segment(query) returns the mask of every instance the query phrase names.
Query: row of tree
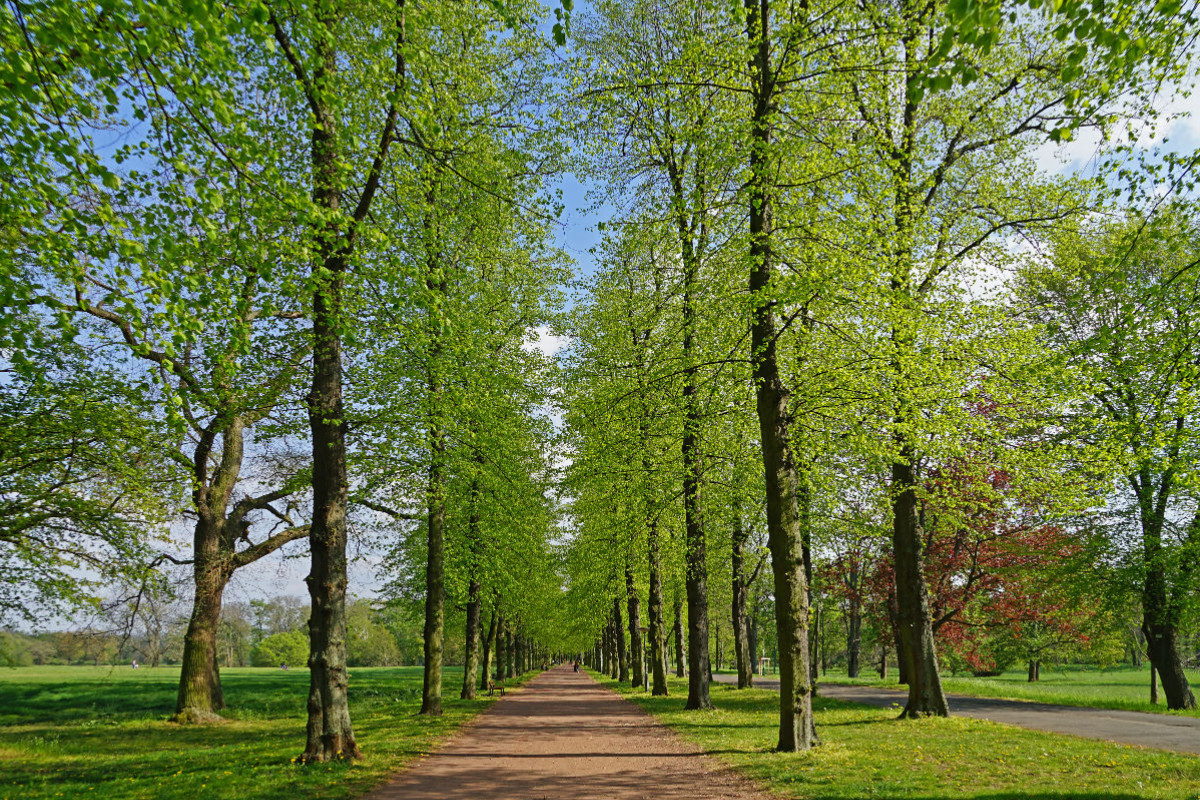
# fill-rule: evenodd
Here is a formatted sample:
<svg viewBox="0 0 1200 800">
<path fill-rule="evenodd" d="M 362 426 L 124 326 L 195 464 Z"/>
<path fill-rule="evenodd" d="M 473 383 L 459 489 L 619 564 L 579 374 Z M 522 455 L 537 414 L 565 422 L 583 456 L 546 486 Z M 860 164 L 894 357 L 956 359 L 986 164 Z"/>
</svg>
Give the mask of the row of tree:
<svg viewBox="0 0 1200 800">
<path fill-rule="evenodd" d="M 475 690 L 475 665 L 511 651 L 527 664 L 552 608 L 551 504 L 547 498 L 549 421 L 538 413 L 549 386 L 550 364 L 532 342 L 558 305 L 567 262 L 551 245 L 554 211 L 545 183 L 562 156 L 543 109 L 555 76 L 538 23 L 543 9 L 522 0 L 500 4 L 289 2 L 50 2 L 6 5 L 0 15 L 1 66 L 0 291 L 1 415 L 0 603 L 6 615 L 32 622 L 94 602 L 100 588 L 123 583 L 136 598 L 151 595 L 170 561 L 189 566 L 192 586 L 175 720 L 211 721 L 224 705 L 218 665 L 244 656 L 227 640 L 241 616 L 223 597 L 233 574 L 284 548 L 309 559 L 306 657 L 311 676 L 305 761 L 358 756 L 347 703 L 347 671 L 364 630 L 348 597 L 347 563 L 356 550 L 387 568 L 388 599 L 405 614 L 417 596 L 424 607 L 420 659 L 426 669 L 422 713 L 439 714 L 446 611 L 465 610 L 467 696 Z M 181 520 L 191 531 L 183 553 L 171 539 Z"/>
<path fill-rule="evenodd" d="M 1134 108 L 1152 118 L 1151 98 L 1164 81 L 1185 75 L 1192 9 L 1060 2 L 1048 13 L 1001 4 L 747 2 L 744 6 L 649 0 L 635 3 L 599 2 L 574 28 L 586 65 L 579 94 L 580 160 L 619 212 L 606 223 L 595 275 L 571 317 L 564 408 L 572 462 L 566 492 L 578 529 L 569 564 L 583 650 L 624 663 L 622 627 L 627 626 L 637 684 L 643 597 L 657 694 L 671 636 L 665 604 L 685 600 L 690 708 L 709 707 L 710 571 L 724 561 L 741 686 L 752 680 L 748 592 L 768 552 L 781 689 L 780 750 L 803 750 L 817 741 L 811 712 L 821 585 L 847 598 L 852 639 L 870 602 L 881 607 L 909 694 L 902 716 L 946 715 L 936 643 L 982 668 L 990 658 L 977 631 L 991 627 L 1046 644 L 1113 621 L 1115 611 L 1138 605 L 1147 649 L 1172 709 L 1196 705 L 1181 664 L 1180 633 L 1194 626 L 1200 504 L 1196 491 L 1200 220 L 1178 157 L 1113 143 L 1115 130 Z M 1046 147 L 1095 128 L 1105 141 L 1094 177 L 1052 175 L 1038 165 Z M 1136 43 L 1117 24 L 1136 7 L 1143 14 Z"/>
<path fill-rule="evenodd" d="M 822 586 L 846 585 L 846 598 L 881 597 L 909 695 L 903 715 L 946 714 L 936 646 L 990 617 L 1004 626 L 1075 626 L 1135 599 L 1149 653 L 1172 708 L 1194 705 L 1178 651 L 1193 611 L 1200 514 L 1197 498 L 1197 215 L 1189 200 L 1192 159 L 1134 146 L 1157 91 L 1189 75 L 1195 4 L 1024 0 L 841 2 L 598 0 L 585 15 L 562 0 L 550 48 L 535 1 L 352 4 L 333 0 L 241 0 L 216 6 L 171 0 L 46 1 L 6 5 L 0 15 L 0 227 L 0 356 L 0 611 L 18 618 L 93 602 L 99 588 L 123 582 L 135 598 L 153 591 L 169 561 L 188 565 L 193 583 L 175 719 L 204 722 L 220 711 L 221 612 L 232 575 L 278 551 L 308 549 L 308 762 L 359 755 L 348 707 L 348 561 L 358 553 L 379 564 L 388 603 L 421 616 L 422 714 L 440 714 L 448 623 L 463 632 L 463 696 L 554 651 L 590 652 L 665 693 L 669 665 L 689 675 L 688 708 L 708 708 L 713 597 L 727 602 L 740 683 L 748 685 L 759 637 L 778 653 L 781 751 L 816 743 L 812 709 Z M 563 312 L 569 261 L 555 246 L 553 179 L 569 169 L 585 177 L 614 215 L 569 312 Z M 1094 129 L 1107 141 L 1093 178 L 1051 176 L 1037 166 L 1045 147 Z M 571 337 L 561 366 L 535 346 L 541 330 Z M 167 542 L 181 519 L 191 532 L 185 553 Z"/>
</svg>

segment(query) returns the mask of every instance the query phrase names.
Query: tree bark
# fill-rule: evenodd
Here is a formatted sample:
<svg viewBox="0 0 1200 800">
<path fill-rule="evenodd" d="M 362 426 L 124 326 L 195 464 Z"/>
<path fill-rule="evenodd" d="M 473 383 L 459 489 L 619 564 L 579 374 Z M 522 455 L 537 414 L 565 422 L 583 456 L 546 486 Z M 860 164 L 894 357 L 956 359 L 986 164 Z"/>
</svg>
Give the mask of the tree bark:
<svg viewBox="0 0 1200 800">
<path fill-rule="evenodd" d="M 1149 496 L 1150 479 L 1146 474 L 1134 483 L 1142 509 L 1143 552 L 1145 575 L 1142 594 L 1143 619 L 1142 631 L 1146 639 L 1147 655 L 1152 667 L 1152 690 L 1155 672 L 1161 683 L 1168 709 L 1176 710 L 1196 708 L 1196 701 L 1183 668 L 1178 639 L 1179 604 L 1171 598 L 1167 582 L 1161 531 L 1166 517 L 1167 500 L 1172 484 L 1172 478 L 1170 474 L 1161 476 L 1156 498 Z M 1198 513 L 1192 529 L 1200 529 L 1200 511 Z"/>
<path fill-rule="evenodd" d="M 684 333 L 685 382 L 683 392 L 685 407 L 684 433 L 681 446 L 683 463 L 683 492 L 685 515 L 685 583 L 687 596 L 689 691 L 685 709 L 694 710 L 712 708 L 709 689 L 710 680 L 706 546 L 701 494 L 700 415 L 695 369 L 690 363 L 693 356 L 693 330 L 695 313 L 690 292 L 696 279 L 694 258 L 690 266 L 691 274 L 685 278 Z M 685 271 L 689 271 L 689 264 L 684 262 Z"/>
<path fill-rule="evenodd" d="M 645 664 L 641 631 L 640 606 L 640 599 L 631 568 L 627 565 L 625 571 L 625 577 L 627 600 L 628 627 L 630 638 L 630 658 L 632 662 L 631 677 L 631 687 L 636 688 L 645 685 Z"/>
<path fill-rule="evenodd" d="M 224 705 L 216 663 L 217 654 L 216 639 L 219 626 L 223 592 L 229 577 L 219 546 L 220 532 L 215 530 L 213 521 L 206 515 L 198 520 L 194 536 L 193 573 L 195 592 L 191 614 L 184 640 L 184 648 L 174 721 L 182 722 L 212 722 L 220 719 L 216 714 Z"/>
<path fill-rule="evenodd" d="M 505 679 L 509 679 L 516 676 L 516 659 L 514 635 L 511 622 L 506 621 L 505 632 Z"/>
<path fill-rule="evenodd" d="M 649 614 L 650 642 L 652 665 L 652 696 L 666 696 L 668 692 L 666 673 L 666 636 L 657 520 L 651 518 L 648 523 L 649 585 Z"/>
<path fill-rule="evenodd" d="M 629 680 L 629 668 L 628 657 L 622 621 L 622 613 L 619 597 L 613 597 L 612 635 L 614 639 L 616 668 L 614 678 L 623 683 Z"/>
<path fill-rule="evenodd" d="M 311 604 L 307 744 L 301 759 L 307 762 L 361 757 L 351 725 L 347 696 L 345 595 L 347 586 L 346 561 L 346 522 L 348 490 L 342 380 L 341 314 L 346 252 L 337 218 L 340 212 L 341 185 L 336 120 L 324 97 L 316 97 L 320 110 L 312 131 L 313 203 L 330 215 L 317 233 L 318 259 L 314 269 L 315 288 L 312 296 L 313 382 L 307 403 L 313 450 L 313 518 L 310 531 L 311 567 L 307 580 Z M 327 85 L 336 69 L 337 55 L 333 48 L 336 11 L 328 4 L 319 4 L 318 13 L 320 32 L 316 35 L 314 81 L 321 86 Z"/>
<path fill-rule="evenodd" d="M 947 717 L 949 710 L 941 684 L 932 629 L 927 586 L 924 575 L 923 537 L 916 493 L 915 456 L 910 447 L 899 441 L 901 459 L 892 465 L 893 544 L 898 618 L 903 660 L 909 688 L 908 700 L 900 718 L 913 718 L 932 715 Z"/>
<path fill-rule="evenodd" d="M 464 666 L 463 684 L 460 699 L 475 699 L 478 680 L 479 648 L 480 638 L 480 599 L 481 585 L 477 578 L 472 577 L 468 589 L 468 600 L 466 612 Z"/>
<path fill-rule="evenodd" d="M 778 750 L 785 752 L 805 751 L 817 743 L 812 715 L 808 633 L 808 589 L 801 548 L 803 529 L 798 498 L 799 480 L 791 447 L 789 393 L 780 376 L 777 360 L 777 331 L 773 300 L 769 297 L 773 276 L 773 206 L 771 165 L 772 121 L 778 90 L 771 60 L 770 0 L 746 0 L 753 110 L 749 167 L 750 293 L 755 302 L 751 332 L 751 353 L 766 482 L 768 545 L 771 554 L 780 674 L 780 706 Z"/>
<path fill-rule="evenodd" d="M 847 623 L 847 673 L 849 678 L 857 678 L 860 673 L 862 616 L 860 604 L 856 597 L 851 597 L 846 617 Z"/>
<path fill-rule="evenodd" d="M 441 716 L 441 694 L 444 628 L 444 539 L 446 506 L 446 428 L 444 406 L 445 389 L 442 368 L 444 322 L 440 303 L 434 300 L 427 310 L 426 328 L 429 339 L 427 357 L 426 392 L 429 458 L 427 497 L 428 511 L 427 528 L 426 599 L 425 605 L 423 694 L 420 715 Z M 441 261 L 436 222 L 433 217 L 437 202 L 436 187 L 438 177 L 435 173 L 426 189 L 426 206 L 423 224 L 424 240 L 427 251 L 425 286 L 430 297 L 438 298 L 446 296 L 448 286 L 444 266 Z"/>
<path fill-rule="evenodd" d="M 479 688 L 486 690 L 488 681 L 492 678 L 497 624 L 497 613 L 494 608 L 491 613 L 488 629 L 482 643 L 482 655 L 479 682 Z"/>
<path fill-rule="evenodd" d="M 743 525 L 739 508 L 735 516 L 732 538 L 732 595 L 731 612 L 739 690 L 753 687 L 753 667 L 749 637 L 747 609 L 748 588 L 745 576 L 744 550 L 748 535 Z"/>
</svg>

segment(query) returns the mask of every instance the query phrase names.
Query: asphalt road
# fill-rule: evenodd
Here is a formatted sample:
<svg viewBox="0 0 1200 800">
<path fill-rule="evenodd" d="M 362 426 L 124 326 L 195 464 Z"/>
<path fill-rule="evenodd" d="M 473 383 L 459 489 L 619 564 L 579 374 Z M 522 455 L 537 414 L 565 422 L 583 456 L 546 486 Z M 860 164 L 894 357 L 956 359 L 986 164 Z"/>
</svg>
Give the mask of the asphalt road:
<svg viewBox="0 0 1200 800">
<path fill-rule="evenodd" d="M 949 694 L 951 714 L 1015 725 L 1030 729 L 1080 736 L 1120 743 L 1200 755 L 1200 718 L 1130 711 L 1110 710 Z M 875 706 L 903 708 L 906 692 L 881 688 L 821 683 L 818 691 L 824 697 Z M 755 688 L 779 690 L 779 683 L 776 678 L 754 676 Z M 736 675 L 721 674 L 713 676 L 716 682 L 736 684 Z"/>
</svg>

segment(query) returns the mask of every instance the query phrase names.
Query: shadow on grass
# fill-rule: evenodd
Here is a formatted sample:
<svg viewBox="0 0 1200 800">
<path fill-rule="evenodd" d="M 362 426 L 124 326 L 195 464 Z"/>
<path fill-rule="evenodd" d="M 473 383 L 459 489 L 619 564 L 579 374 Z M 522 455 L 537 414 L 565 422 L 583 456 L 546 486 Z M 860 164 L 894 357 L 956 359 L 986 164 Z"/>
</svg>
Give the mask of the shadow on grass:
<svg viewBox="0 0 1200 800">
<path fill-rule="evenodd" d="M 118 669 L 85 673 L 81 667 L 80 680 L 72 680 L 69 672 L 63 671 L 64 680 L 10 678 L 0 683 L 0 725 L 57 724 L 84 722 L 91 725 L 138 720 L 164 719 L 174 712 L 178 674 L 147 670 L 141 674 Z M 303 669 L 287 670 L 227 670 L 221 678 L 227 707 L 223 714 L 231 718 L 240 719 L 304 715 L 310 673 Z M 411 683 L 413 668 L 376 668 L 372 669 L 353 669 L 349 691 L 352 702 L 409 702 L 420 698 L 421 686 Z"/>
</svg>

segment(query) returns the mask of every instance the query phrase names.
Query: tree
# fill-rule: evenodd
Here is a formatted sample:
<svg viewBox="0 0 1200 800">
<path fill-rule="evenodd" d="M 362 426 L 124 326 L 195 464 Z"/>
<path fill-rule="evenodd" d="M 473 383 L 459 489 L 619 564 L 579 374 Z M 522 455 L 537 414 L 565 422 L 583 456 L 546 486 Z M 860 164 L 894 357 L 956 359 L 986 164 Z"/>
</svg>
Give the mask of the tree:
<svg viewBox="0 0 1200 800">
<path fill-rule="evenodd" d="M 1195 591 L 1194 560 L 1200 547 L 1200 515 L 1192 489 L 1197 458 L 1197 379 L 1200 282 L 1193 267 L 1200 236 L 1192 211 L 1171 203 L 1155 216 L 1106 219 L 1066 229 L 1055 241 L 1051 262 L 1028 264 L 1023 276 L 1021 295 L 1030 305 L 1030 315 L 1044 325 L 1044 336 L 1066 362 L 1085 393 L 1069 415 L 1072 435 L 1104 455 L 1108 475 L 1121 477 L 1113 488 L 1116 502 L 1131 501 L 1124 513 L 1113 507 L 1108 515 L 1134 523 L 1141 535 L 1132 547 L 1123 543 L 1119 532 L 1100 525 L 1089 545 L 1099 548 L 1096 558 L 1122 564 L 1127 586 L 1140 596 L 1149 659 L 1160 676 L 1169 708 L 1193 708 L 1196 703 L 1180 661 L 1179 625 Z"/>
<path fill-rule="evenodd" d="M 257 644 L 251 652 L 251 665 L 258 667 L 277 667 L 302 663 L 307 659 L 309 651 L 308 638 L 303 631 L 293 630 L 270 635 Z"/>
<path fill-rule="evenodd" d="M 0 386 L 0 571 L 0 620 L 35 622 L 46 613 L 66 613 L 99 605 L 99 592 L 105 584 L 138 581 L 153 558 L 155 547 L 164 534 L 165 506 L 172 492 L 173 465 L 162 458 L 168 433 L 147 412 L 137 391 L 126 387 L 120 376 L 106 369 L 83 369 L 83 352 L 69 347 L 58 365 L 49 362 L 38 375 L 17 374 Z"/>
</svg>

